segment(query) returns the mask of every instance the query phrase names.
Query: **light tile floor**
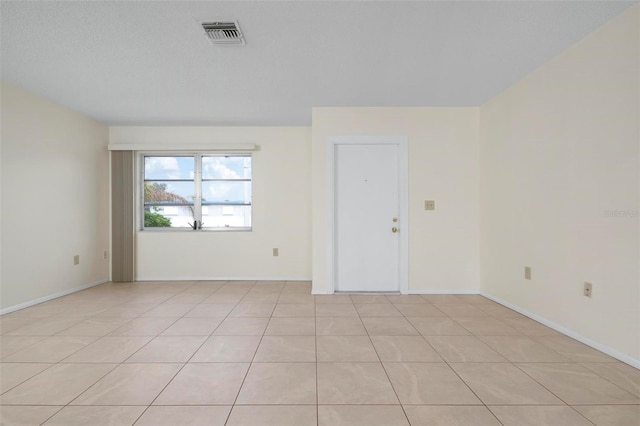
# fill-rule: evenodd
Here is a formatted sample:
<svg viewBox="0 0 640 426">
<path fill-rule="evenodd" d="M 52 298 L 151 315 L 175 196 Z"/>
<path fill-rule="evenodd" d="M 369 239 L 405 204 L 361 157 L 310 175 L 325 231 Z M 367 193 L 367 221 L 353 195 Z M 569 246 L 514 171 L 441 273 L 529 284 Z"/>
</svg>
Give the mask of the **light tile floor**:
<svg viewBox="0 0 640 426">
<path fill-rule="evenodd" d="M 567 337 L 479 295 L 347 295 L 311 296 L 309 282 L 159 282 L 155 283 L 108 283 L 0 317 L 0 424 L 5 425 L 225 425 L 284 426 L 327 425 L 540 426 L 636 426 L 640 425 L 640 371 Z"/>
</svg>

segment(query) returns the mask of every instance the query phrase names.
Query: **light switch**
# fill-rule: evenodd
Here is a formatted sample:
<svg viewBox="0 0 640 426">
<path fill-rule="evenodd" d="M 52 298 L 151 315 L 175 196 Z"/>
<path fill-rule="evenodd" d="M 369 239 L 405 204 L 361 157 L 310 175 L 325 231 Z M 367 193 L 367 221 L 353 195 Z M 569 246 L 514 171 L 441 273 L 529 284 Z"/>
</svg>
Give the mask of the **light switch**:
<svg viewBox="0 0 640 426">
<path fill-rule="evenodd" d="M 433 200 L 425 200 L 425 210 L 435 210 L 435 201 Z"/>
</svg>

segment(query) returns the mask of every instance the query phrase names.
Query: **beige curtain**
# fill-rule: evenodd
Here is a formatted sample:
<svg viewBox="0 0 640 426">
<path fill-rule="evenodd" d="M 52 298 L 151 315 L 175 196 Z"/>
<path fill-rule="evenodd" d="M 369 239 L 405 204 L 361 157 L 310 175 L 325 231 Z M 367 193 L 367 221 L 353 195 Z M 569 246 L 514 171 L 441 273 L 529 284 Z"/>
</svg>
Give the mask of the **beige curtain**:
<svg viewBox="0 0 640 426">
<path fill-rule="evenodd" d="M 111 176 L 112 200 L 112 282 L 130 282 L 135 280 L 134 246 L 135 218 L 134 182 L 134 151 L 111 151 Z"/>
</svg>

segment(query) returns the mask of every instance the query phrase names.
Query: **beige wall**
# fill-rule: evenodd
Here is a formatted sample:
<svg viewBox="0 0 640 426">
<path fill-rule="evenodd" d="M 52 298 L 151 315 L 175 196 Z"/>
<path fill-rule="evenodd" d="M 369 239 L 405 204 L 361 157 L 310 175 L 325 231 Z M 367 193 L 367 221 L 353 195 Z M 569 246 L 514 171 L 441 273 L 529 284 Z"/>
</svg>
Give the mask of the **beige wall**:
<svg viewBox="0 0 640 426">
<path fill-rule="evenodd" d="M 253 231 L 247 232 L 139 231 L 136 236 L 136 275 L 138 280 L 227 279 L 309 279 L 311 275 L 311 207 L 310 180 L 311 161 L 310 128 L 304 127 L 110 127 L 110 143 L 157 144 L 212 144 L 256 143 L 260 148 L 253 152 Z M 272 256 L 272 249 L 278 247 L 279 257 Z"/>
<path fill-rule="evenodd" d="M 481 201 L 482 291 L 591 341 L 640 365 L 639 187 L 640 97 L 639 39 L 639 6 L 634 6 L 480 108 L 481 138 L 480 151 Z M 593 282 L 593 298 L 583 298 L 582 291 L 584 281 Z M 524 265 L 532 266 L 533 280 L 523 280 Z"/>
<path fill-rule="evenodd" d="M 462 292 L 479 290 L 478 199 L 478 108 L 314 108 L 313 113 L 312 142 L 313 146 L 313 289 L 316 293 L 328 292 L 327 269 L 327 174 L 326 149 L 328 137 L 336 136 L 404 136 L 408 138 L 409 169 L 409 292 Z M 424 202 L 427 198 L 436 200 L 436 211 L 424 211 Z"/>
<path fill-rule="evenodd" d="M 1 101 L 1 128 L 2 150 L 1 164 L 2 186 L 2 232 L 1 308 L 5 310 L 41 298 L 70 291 L 82 286 L 106 280 L 108 261 L 103 258 L 103 251 L 108 249 L 108 196 L 107 151 L 108 131 L 106 126 L 44 99 L 3 82 Z M 80 265 L 73 266 L 73 255 L 80 255 Z"/>
</svg>

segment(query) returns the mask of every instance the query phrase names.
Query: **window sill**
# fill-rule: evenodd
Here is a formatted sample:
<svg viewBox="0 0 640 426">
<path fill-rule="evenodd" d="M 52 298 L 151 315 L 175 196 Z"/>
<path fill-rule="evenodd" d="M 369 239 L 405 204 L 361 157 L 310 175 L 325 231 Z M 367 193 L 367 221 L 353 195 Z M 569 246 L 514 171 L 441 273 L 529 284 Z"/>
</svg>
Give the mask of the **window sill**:
<svg viewBox="0 0 640 426">
<path fill-rule="evenodd" d="M 138 232 L 165 233 L 198 233 L 221 232 L 251 232 L 253 227 L 230 227 L 228 228 L 210 228 L 195 230 L 188 228 L 149 228 L 139 229 Z"/>
</svg>

